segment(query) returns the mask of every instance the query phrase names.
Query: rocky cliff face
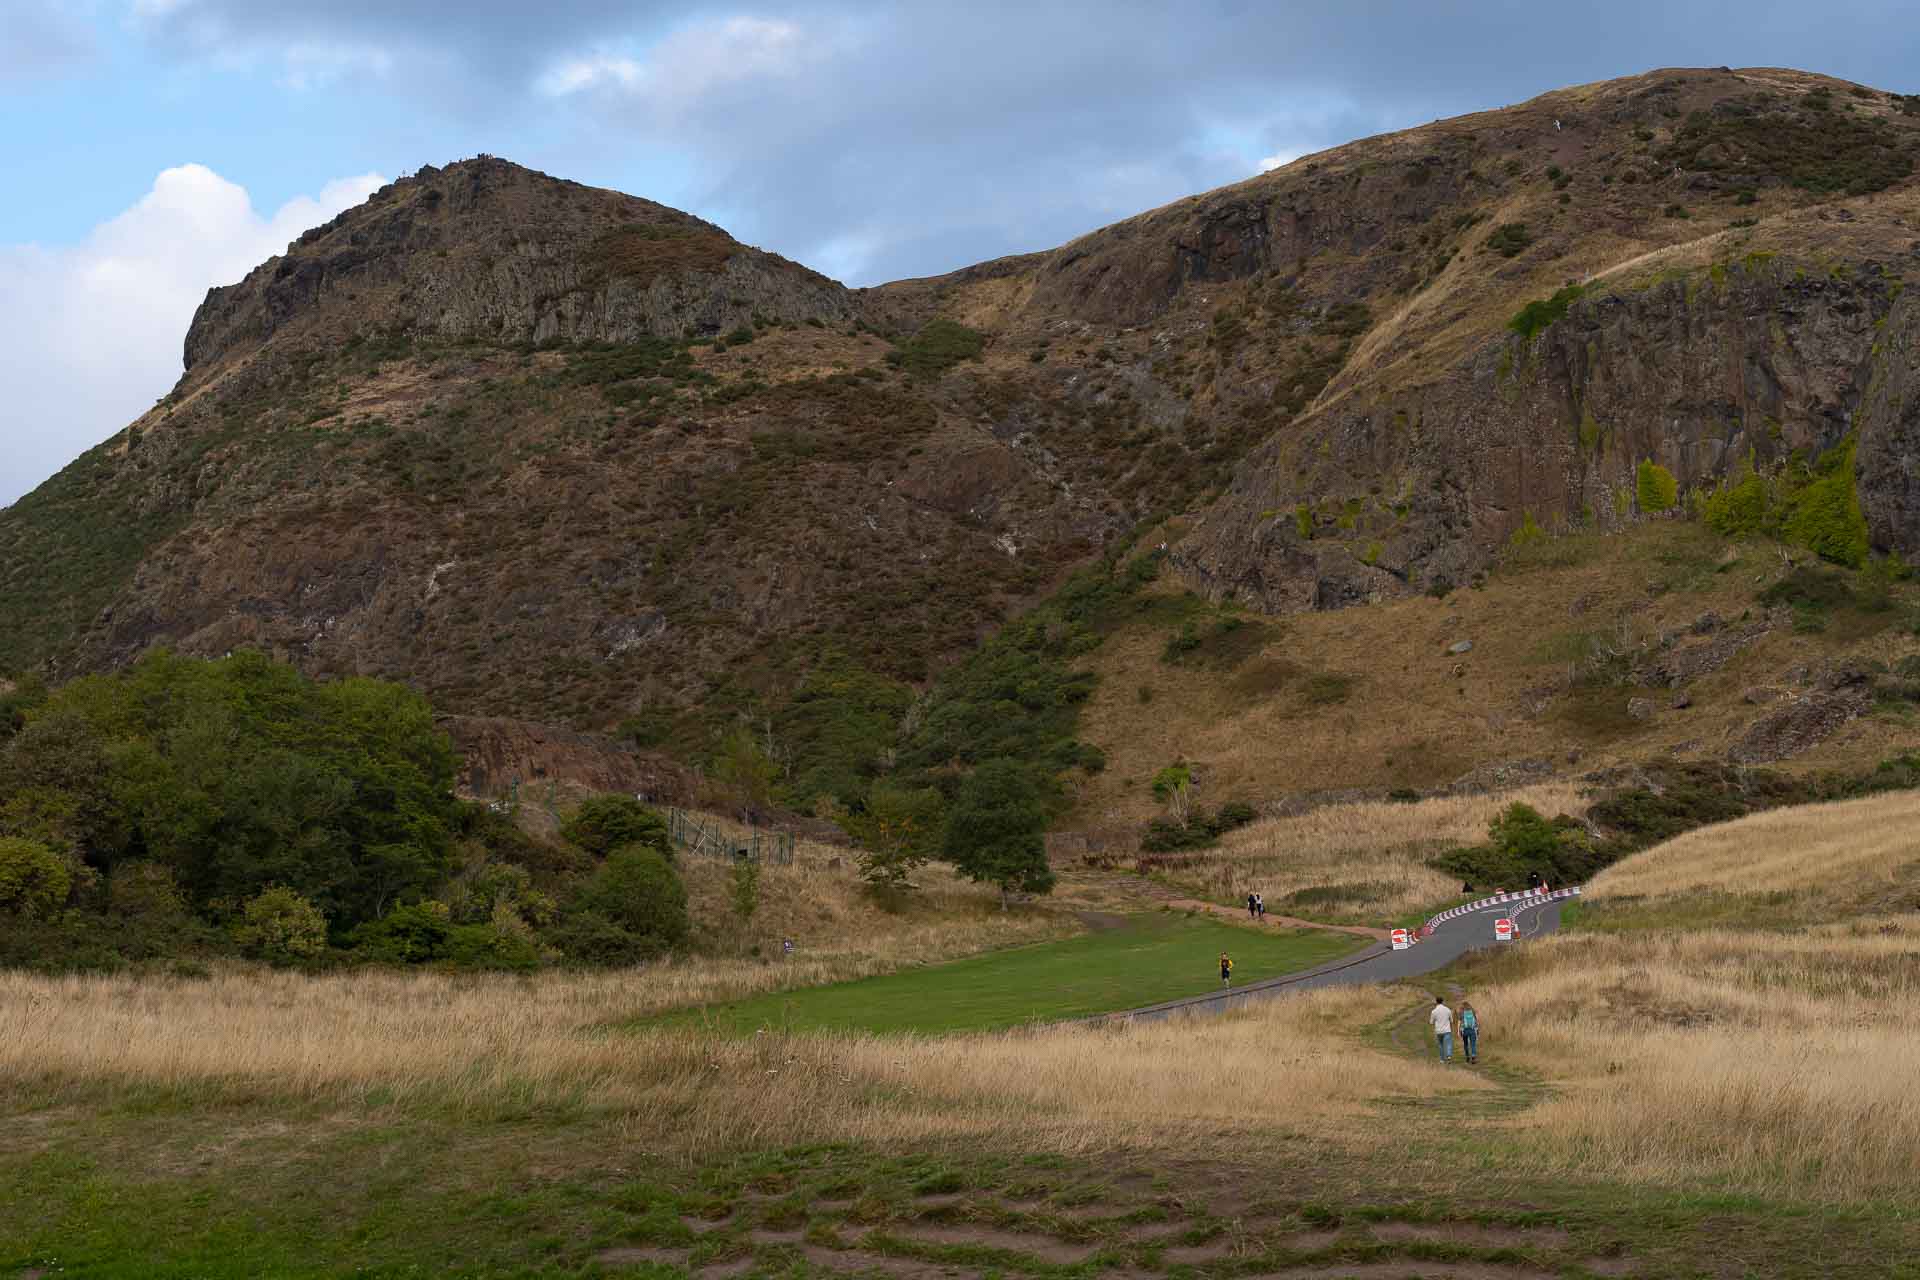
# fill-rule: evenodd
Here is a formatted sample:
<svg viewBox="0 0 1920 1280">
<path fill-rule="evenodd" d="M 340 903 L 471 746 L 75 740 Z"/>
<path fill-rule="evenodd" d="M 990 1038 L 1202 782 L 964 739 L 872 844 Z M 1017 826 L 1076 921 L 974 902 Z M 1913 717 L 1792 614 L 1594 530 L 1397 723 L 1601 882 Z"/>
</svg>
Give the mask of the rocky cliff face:
<svg viewBox="0 0 1920 1280">
<path fill-rule="evenodd" d="M 310 232 L 234 286 L 212 289 L 187 333 L 184 356 L 189 375 L 229 354 L 250 352 L 278 335 L 310 335 L 330 342 L 396 334 L 505 342 L 628 342 L 638 338 L 722 333 L 755 320 L 848 322 L 855 309 L 843 286 L 784 259 L 738 243 L 716 226 L 649 201 L 563 181 L 485 157 L 442 169 L 428 167 L 375 193 L 367 203 Z"/>
</svg>

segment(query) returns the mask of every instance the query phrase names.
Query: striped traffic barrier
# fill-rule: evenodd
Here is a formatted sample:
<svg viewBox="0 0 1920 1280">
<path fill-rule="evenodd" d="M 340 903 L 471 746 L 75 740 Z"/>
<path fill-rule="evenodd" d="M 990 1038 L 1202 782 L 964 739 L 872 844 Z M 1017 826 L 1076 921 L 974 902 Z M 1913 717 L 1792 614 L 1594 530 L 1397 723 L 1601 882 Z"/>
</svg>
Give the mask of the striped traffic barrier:
<svg viewBox="0 0 1920 1280">
<path fill-rule="evenodd" d="M 1391 930 L 1391 946 L 1393 950 L 1400 950 L 1407 949 L 1412 945 L 1409 936 L 1409 931 L 1403 928 Z"/>
</svg>

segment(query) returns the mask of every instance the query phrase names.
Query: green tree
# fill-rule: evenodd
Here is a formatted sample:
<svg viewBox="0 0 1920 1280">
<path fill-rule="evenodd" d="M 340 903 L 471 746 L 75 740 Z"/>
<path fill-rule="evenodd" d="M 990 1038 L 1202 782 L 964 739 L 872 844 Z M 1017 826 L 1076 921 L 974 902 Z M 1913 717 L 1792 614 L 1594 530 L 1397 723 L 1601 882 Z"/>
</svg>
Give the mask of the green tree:
<svg viewBox="0 0 1920 1280">
<path fill-rule="evenodd" d="M 1649 458 L 1639 464 L 1636 475 L 1636 499 L 1640 510 L 1648 514 L 1663 512 L 1672 508 L 1677 500 L 1677 481 L 1672 473 Z"/>
<path fill-rule="evenodd" d="M 730 869 L 729 883 L 730 897 L 735 912 L 744 926 L 756 912 L 759 900 L 760 866 L 756 859 L 746 856 L 736 856 Z"/>
<path fill-rule="evenodd" d="M 658 812 L 625 795 L 610 794 L 591 797 L 581 802 L 560 825 L 560 835 L 582 850 L 603 858 L 617 849 L 631 845 L 643 845 L 671 858 L 671 846 L 667 824 Z"/>
<path fill-rule="evenodd" d="M 271 963 L 284 964 L 311 958 L 325 951 L 327 939 L 327 921 L 319 908 L 289 888 L 273 885 L 245 902 L 235 930 L 236 941 L 250 953 Z"/>
<path fill-rule="evenodd" d="M 0 837 L 0 912 L 33 917 L 50 916 L 65 903 L 72 881 L 71 873 L 58 855 L 44 845 L 18 837 Z"/>
<path fill-rule="evenodd" d="M 1155 774 L 1152 785 L 1155 798 L 1167 806 L 1170 819 L 1180 826 L 1185 826 L 1191 814 L 1192 770 L 1186 762 L 1177 762 Z"/>
<path fill-rule="evenodd" d="M 949 817 L 944 844 L 945 855 L 961 873 L 976 881 L 994 883 L 1001 891 L 1003 911 L 1012 892 L 1049 893 L 1055 881 L 1045 854 L 1044 833 L 1047 817 L 1040 788 L 1026 768 L 1016 761 L 1003 758 L 985 761 L 963 781 Z"/>
<path fill-rule="evenodd" d="M 686 889 L 661 851 L 645 845 L 632 845 L 616 850 L 577 890 L 569 905 L 569 915 L 594 915 L 636 939 L 636 954 L 654 954 L 684 944 L 690 929 Z"/>
<path fill-rule="evenodd" d="M 777 763 L 770 758 L 750 729 L 742 726 L 729 733 L 722 741 L 711 770 L 715 778 L 737 790 L 745 804 L 752 810 L 763 810 L 771 805 L 774 787 L 780 772 Z"/>
<path fill-rule="evenodd" d="M 841 816 L 839 825 L 863 847 L 860 863 L 862 877 L 873 891 L 884 899 L 896 899 L 913 888 L 912 875 L 928 862 L 939 847 L 942 798 L 934 788 L 906 788 L 884 783 L 873 786 L 861 810 Z"/>
</svg>

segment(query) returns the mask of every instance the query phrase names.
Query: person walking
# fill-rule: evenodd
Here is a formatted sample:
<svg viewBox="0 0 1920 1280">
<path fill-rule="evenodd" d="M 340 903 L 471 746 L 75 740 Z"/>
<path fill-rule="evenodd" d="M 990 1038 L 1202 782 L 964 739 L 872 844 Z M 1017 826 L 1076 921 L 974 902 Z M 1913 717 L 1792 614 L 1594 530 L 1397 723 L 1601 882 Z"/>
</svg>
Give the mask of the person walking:
<svg viewBox="0 0 1920 1280">
<path fill-rule="evenodd" d="M 1441 1059 L 1445 1063 L 1451 1063 L 1453 1050 L 1452 1041 L 1453 1015 L 1442 996 L 1436 995 L 1436 1003 L 1430 1014 L 1430 1022 L 1435 1033 Z"/>
<path fill-rule="evenodd" d="M 1263 894 L 1257 893 L 1254 895 L 1255 901 L 1256 919 L 1264 922 L 1265 911 Z"/>
<path fill-rule="evenodd" d="M 1467 1062 L 1471 1065 L 1477 1064 L 1477 1046 L 1478 1026 L 1477 1015 L 1471 1004 L 1463 1002 L 1460 1014 L 1460 1031 L 1462 1046 Z"/>
<path fill-rule="evenodd" d="M 1220 955 L 1220 972 L 1223 987 L 1229 987 L 1234 962 L 1224 950 Z"/>
<path fill-rule="evenodd" d="M 1250 920 L 1257 918 L 1257 894 L 1250 891 L 1246 900 Z"/>
</svg>

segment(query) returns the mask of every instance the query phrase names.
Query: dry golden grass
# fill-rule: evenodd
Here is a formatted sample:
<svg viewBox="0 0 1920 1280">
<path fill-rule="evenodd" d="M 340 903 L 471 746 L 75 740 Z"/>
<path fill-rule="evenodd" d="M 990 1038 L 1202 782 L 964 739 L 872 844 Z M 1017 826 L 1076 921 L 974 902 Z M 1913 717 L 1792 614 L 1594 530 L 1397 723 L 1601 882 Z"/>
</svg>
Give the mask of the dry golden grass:
<svg viewBox="0 0 1920 1280">
<path fill-rule="evenodd" d="M 1911 792 L 1896 792 L 1850 801 L 1774 810 L 1735 822 L 1701 828 L 1602 871 L 1586 890 L 1592 899 L 1668 897 L 1695 892 L 1750 894 L 1812 891 L 1818 896 L 1853 895 L 1873 888 L 1914 882 L 1920 869 L 1920 797 Z"/>
<path fill-rule="evenodd" d="M 1260 821 L 1227 835 L 1217 848 L 1182 855 L 1173 877 L 1212 898 L 1238 899 L 1255 890 L 1263 894 L 1273 912 L 1290 911 L 1289 894 L 1313 891 L 1298 907 L 1318 914 L 1377 926 L 1455 896 L 1459 881 L 1426 865 L 1428 859 L 1449 848 L 1485 840 L 1490 820 L 1511 803 L 1524 802 L 1549 815 L 1582 812 L 1586 806 L 1575 783 L 1554 782 L 1500 793 L 1438 797 L 1411 803 L 1372 801 L 1324 806 L 1300 815 Z"/>
<path fill-rule="evenodd" d="M 1019 1034 L 924 1039 L 847 1036 L 712 1037 L 692 1028 L 619 1032 L 607 1027 L 637 1010 L 629 974 L 545 975 L 524 980 L 378 972 L 318 978 L 248 972 L 192 982 L 116 977 L 43 978 L 0 974 L 0 1078 L 23 1088 L 169 1091 L 207 1102 L 281 1098 L 323 1106 L 422 1105 L 477 1116 L 555 1107 L 600 1114 L 640 1149 L 694 1154 L 815 1140 L 907 1142 L 937 1136 L 987 1139 L 1003 1149 L 1076 1152 L 1130 1146 L 1172 1146 L 1253 1129 L 1340 1138 L 1385 1095 L 1426 1096 L 1486 1088 L 1471 1078 L 1354 1045 L 1339 1032 L 1382 1017 L 1399 1001 L 1369 988 L 1322 992 L 1231 1017 L 1124 1026 L 1073 1026 Z"/>
<path fill-rule="evenodd" d="M 1542 1070 L 1565 1089 L 1528 1124 L 1547 1155 L 1617 1177 L 1666 1183 L 1709 1177 L 1748 1189 L 1848 1201 L 1912 1192 L 1920 1183 L 1920 913 L 1854 917 L 1791 931 L 1743 928 L 1562 935 L 1506 959 L 1500 970 L 1513 975 L 1472 997 L 1499 1052 Z M 1838 909 L 1821 903 L 1880 896 L 1889 880 L 1920 886 L 1920 795 L 1899 793 L 1855 801 L 1781 810 L 1694 832 L 1634 857 L 1597 876 L 1587 890 L 1594 908 L 1684 902 L 1688 893 L 1737 896 L 1769 918 L 1811 919 Z M 1782 898 L 1799 905 L 1782 916 Z"/>
<path fill-rule="evenodd" d="M 1629 697 L 1654 696 L 1663 708 L 1672 691 L 1621 686 L 1595 692 L 1588 704 L 1569 696 L 1567 655 L 1584 635 L 1621 636 L 1650 647 L 1663 632 L 1680 635 L 1705 611 L 1729 620 L 1761 616 L 1756 594 L 1782 576 L 1781 548 L 1761 543 L 1730 544 L 1694 522 L 1660 520 L 1616 535 L 1551 539 L 1491 576 L 1483 588 L 1269 620 L 1273 635 L 1265 651 L 1227 674 L 1161 660 L 1170 627 L 1134 624 L 1111 636 L 1087 661 L 1102 677 L 1082 717 L 1081 735 L 1107 752 L 1108 768 L 1083 785 L 1078 814 L 1089 827 L 1141 823 L 1159 812 L 1150 788 L 1153 774 L 1180 758 L 1197 765 L 1201 803 L 1353 788 L 1439 788 L 1478 768 L 1520 760 L 1544 759 L 1574 774 L 1669 753 L 1719 757 L 1771 708 L 1751 705 L 1742 696 L 1751 686 L 1782 684 L 1784 672 L 1825 663 L 1842 654 L 1894 663 L 1916 651 L 1913 638 L 1893 626 L 1898 611 L 1866 619 L 1878 632 L 1799 634 L 1782 624 L 1739 653 L 1721 670 L 1688 683 L 1692 707 L 1636 721 L 1624 714 Z M 1912 744 L 1913 722 L 1877 714 L 1862 718 L 1788 763 L 1794 769 L 1858 768 Z M 1354 677 L 1345 702 L 1314 707 L 1301 696 L 1304 679 L 1320 671 Z M 1285 663 L 1299 670 L 1295 678 L 1261 681 L 1259 671 L 1283 672 Z M 1473 651 L 1453 657 L 1446 648 L 1464 638 Z M 1720 557 L 1731 549 L 1740 558 L 1723 568 Z"/>
<path fill-rule="evenodd" d="M 1528 962 L 1526 975 L 1473 995 L 1484 1024 L 1487 1050 L 1543 1071 L 1565 1091 L 1531 1116 L 1527 1128 L 1544 1158 L 1623 1179 L 1672 1184 L 1699 1178 L 1723 1180 L 1745 1190 L 1847 1200 L 1911 1193 L 1920 1180 L 1920 918 L 1912 915 L 1792 936 L 1722 931 L 1659 935 L 1572 935 L 1548 940 Z"/>
</svg>

